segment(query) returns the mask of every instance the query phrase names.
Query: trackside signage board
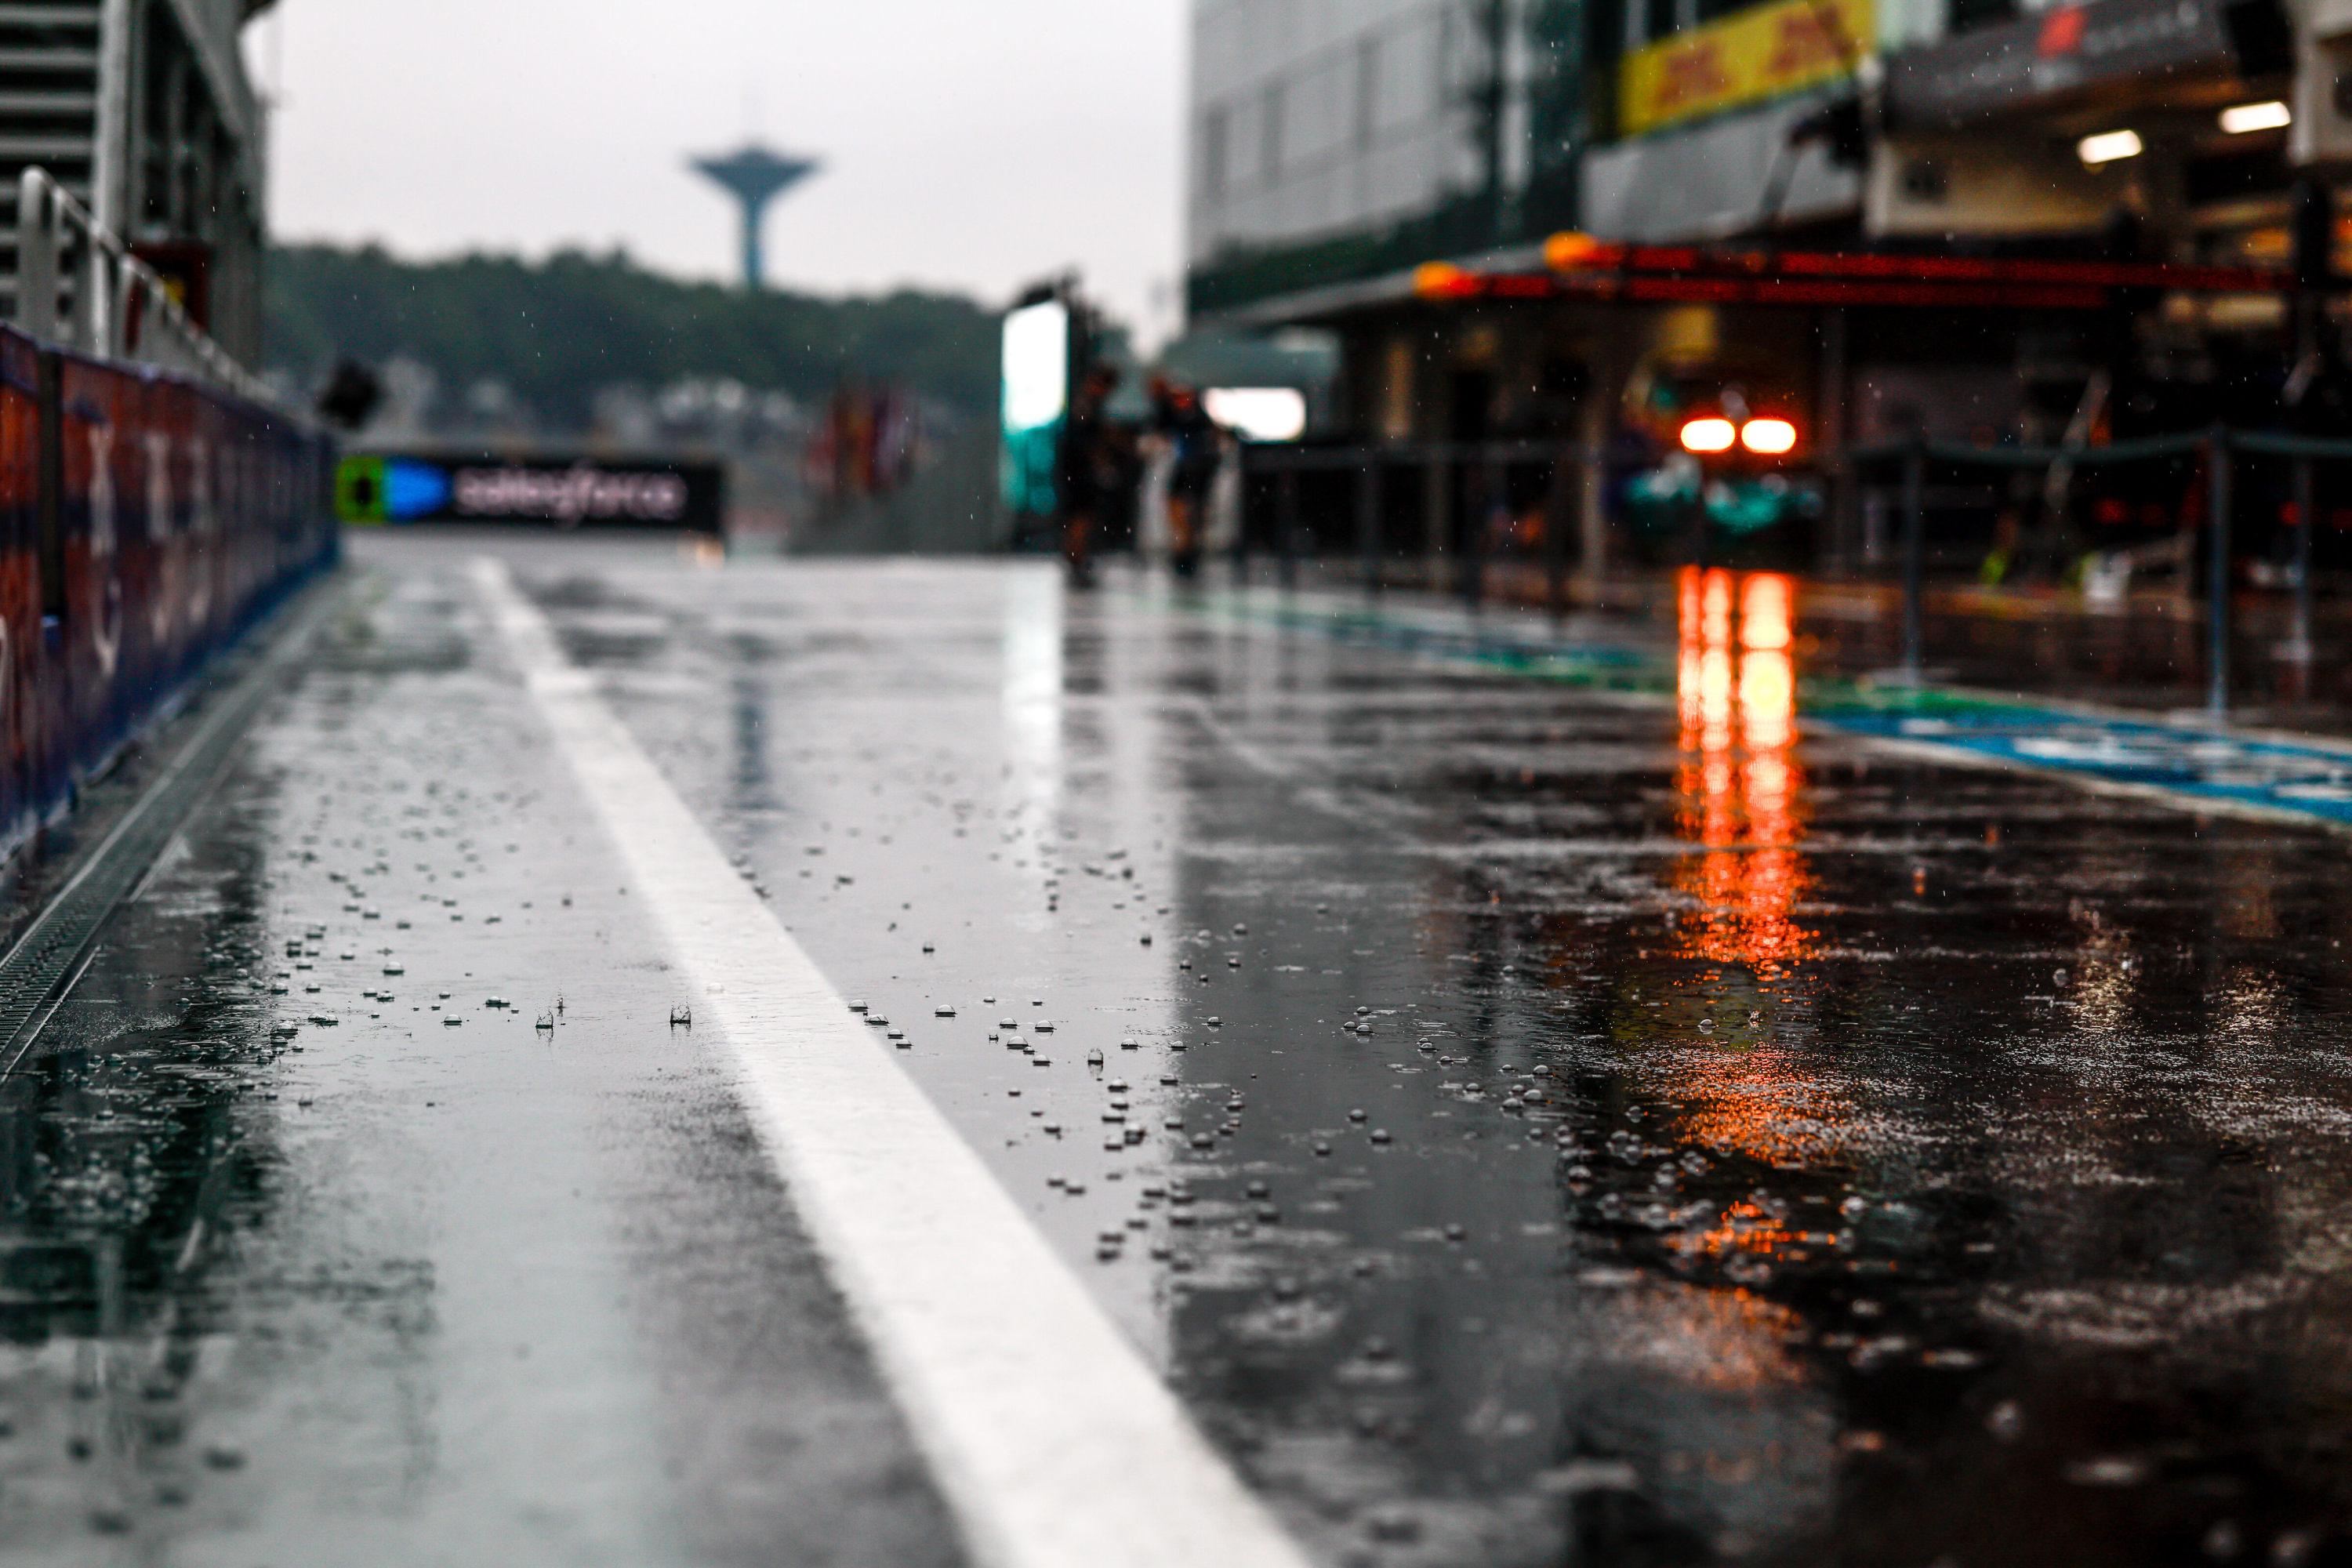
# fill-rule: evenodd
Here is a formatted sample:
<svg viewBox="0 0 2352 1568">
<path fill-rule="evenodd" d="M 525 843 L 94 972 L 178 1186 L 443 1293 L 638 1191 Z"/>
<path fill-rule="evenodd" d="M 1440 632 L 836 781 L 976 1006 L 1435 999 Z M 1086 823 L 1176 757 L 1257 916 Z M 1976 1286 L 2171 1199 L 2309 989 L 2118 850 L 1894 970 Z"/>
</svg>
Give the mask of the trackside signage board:
<svg viewBox="0 0 2352 1568">
<path fill-rule="evenodd" d="M 538 456 L 522 458 L 488 454 L 378 454 L 348 455 L 338 468 L 336 490 L 338 511 L 346 523 L 367 525 L 462 522 L 538 525 L 560 529 L 652 529 L 718 533 L 723 531 L 725 481 L 720 464 L 697 461 Z"/>
<path fill-rule="evenodd" d="M 1875 47 L 1874 0 L 1780 0 L 1653 43 L 1626 55 L 1620 68 L 1620 130 L 1632 137 L 1849 77 Z"/>
<path fill-rule="evenodd" d="M 2138 77 L 2158 80 L 2230 68 L 2233 57 L 2219 12 L 2208 0 L 2089 0 L 2088 4 L 2062 5 L 1893 57 L 1886 65 L 1886 108 L 1898 127 L 1929 129 L 1958 125 L 1977 117 L 2060 103 L 2100 86 Z"/>
</svg>

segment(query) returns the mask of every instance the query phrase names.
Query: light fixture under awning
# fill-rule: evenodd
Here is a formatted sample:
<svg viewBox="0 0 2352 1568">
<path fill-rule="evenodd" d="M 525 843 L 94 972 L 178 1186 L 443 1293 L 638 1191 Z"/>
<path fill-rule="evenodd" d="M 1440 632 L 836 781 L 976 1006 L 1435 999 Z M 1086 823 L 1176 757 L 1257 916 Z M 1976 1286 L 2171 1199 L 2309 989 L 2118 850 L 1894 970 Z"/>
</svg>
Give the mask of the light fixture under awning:
<svg viewBox="0 0 2352 1568">
<path fill-rule="evenodd" d="M 2144 143 L 2137 132 L 2126 129 L 2085 136 L 2078 142 L 2077 153 L 2081 161 L 2087 165 L 2096 165 L 2137 156 L 2144 151 Z"/>
<path fill-rule="evenodd" d="M 2222 110 L 2218 117 L 2221 131 L 2232 135 L 2285 128 L 2292 122 L 2292 111 L 2285 102 L 2274 100 L 2237 105 Z"/>
</svg>

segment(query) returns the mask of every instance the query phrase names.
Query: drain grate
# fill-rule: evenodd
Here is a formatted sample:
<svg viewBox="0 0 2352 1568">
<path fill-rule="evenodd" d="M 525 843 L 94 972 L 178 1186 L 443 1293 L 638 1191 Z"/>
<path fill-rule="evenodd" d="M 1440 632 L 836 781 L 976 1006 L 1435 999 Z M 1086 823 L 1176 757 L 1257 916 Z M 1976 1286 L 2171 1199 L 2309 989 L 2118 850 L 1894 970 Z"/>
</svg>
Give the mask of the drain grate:
<svg viewBox="0 0 2352 1568">
<path fill-rule="evenodd" d="M 150 784 L 35 919 L 0 963 L 0 1076 L 15 1069 L 86 968 L 107 920 L 135 890 L 194 808 L 221 777 L 235 748 L 341 594 L 332 582 L 301 600 L 264 656 L 217 690 L 202 717 Z"/>
</svg>

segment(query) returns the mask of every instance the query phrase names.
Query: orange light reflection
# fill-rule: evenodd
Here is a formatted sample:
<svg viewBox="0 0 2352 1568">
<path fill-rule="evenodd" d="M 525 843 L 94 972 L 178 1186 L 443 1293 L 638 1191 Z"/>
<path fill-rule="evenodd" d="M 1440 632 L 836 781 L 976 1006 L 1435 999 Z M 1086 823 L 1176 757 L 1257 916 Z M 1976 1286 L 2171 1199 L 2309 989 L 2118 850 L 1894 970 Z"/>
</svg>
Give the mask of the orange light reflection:
<svg viewBox="0 0 2352 1568">
<path fill-rule="evenodd" d="M 1687 1255 L 1720 1258 L 1741 1255 L 1771 1258 L 1799 1247 L 1831 1249 L 1842 1244 L 1843 1237 L 1835 1230 L 1810 1231 L 1790 1227 L 1784 1215 L 1769 1211 L 1749 1198 L 1733 1201 L 1712 1228 L 1677 1232 L 1667 1241 L 1670 1247 Z"/>
<path fill-rule="evenodd" d="M 1794 917 L 1816 882 L 1806 853 L 1805 776 L 1797 757 L 1792 582 L 1781 574 L 1689 570 L 1679 584 L 1680 761 L 1676 777 L 1676 831 L 1695 846 L 1669 872 L 1670 886 L 1692 902 L 1676 925 L 1676 954 L 1716 968 L 1691 980 L 1684 1001 L 1721 1018 L 1731 996 L 1773 989 L 1811 954 L 1818 937 Z M 1672 1092 L 1683 1102 L 1679 1131 L 1692 1142 L 1776 1164 L 1815 1163 L 1844 1157 L 1854 1110 L 1769 1037 L 1740 1041 L 1737 1021 L 1712 1046 L 1694 1050 L 1674 1076 Z M 1836 1247 L 1835 1233 L 1793 1230 L 1786 1218 L 1743 1201 L 1734 1203 L 1712 1228 L 1685 1234 L 1679 1246 L 1721 1260 L 1767 1258 Z"/>
<path fill-rule="evenodd" d="M 1792 755 L 1797 738 L 1790 580 L 1780 574 L 1754 574 L 1737 583 L 1729 571 L 1685 570 L 1680 587 L 1679 709 L 1684 761 L 1677 773 L 1677 830 L 1704 849 L 1677 865 L 1672 884 L 1699 903 L 1699 914 L 1680 926 L 1684 955 L 1747 966 L 1762 979 L 1773 978 L 1806 954 L 1813 937 L 1791 915 L 1812 884 L 1811 870 L 1802 851 L 1801 773 Z"/>
</svg>

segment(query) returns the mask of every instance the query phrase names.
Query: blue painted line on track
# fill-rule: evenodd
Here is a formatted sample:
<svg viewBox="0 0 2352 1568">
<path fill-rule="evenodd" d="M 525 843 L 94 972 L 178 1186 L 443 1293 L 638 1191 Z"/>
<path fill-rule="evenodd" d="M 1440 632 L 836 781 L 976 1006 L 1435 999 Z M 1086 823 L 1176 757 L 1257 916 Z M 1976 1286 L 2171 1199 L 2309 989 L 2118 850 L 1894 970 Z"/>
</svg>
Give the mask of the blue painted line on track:
<svg viewBox="0 0 2352 1568">
<path fill-rule="evenodd" d="M 2250 738 L 2221 729 L 2200 729 L 2025 705 L 1969 700 L 1964 695 L 1928 691 L 1917 705 L 1874 707 L 1828 705 L 1800 710 L 1806 721 L 1842 732 L 1897 742 L 1963 761 L 1990 762 L 2174 797 L 2182 805 L 2233 807 L 2352 827 L 2352 754 L 2284 740 Z"/>
<path fill-rule="evenodd" d="M 2185 809 L 2219 808 L 2352 829 L 2352 748 L 2041 705 L 1948 689 L 1874 687 L 1846 679 L 1808 679 L 1800 684 L 1799 711 L 1802 721 L 1820 729 L 1900 744 L 1922 755 L 1947 755 L 1954 763 L 2013 767 L 2167 799 Z M 1357 609 L 1330 610 L 1227 602 L 1236 614 L 1350 642 L 1576 685 L 1672 696 L 1675 670 L 1655 651 L 1609 644 L 1566 642 L 1531 631 L 1465 627 Z"/>
</svg>

